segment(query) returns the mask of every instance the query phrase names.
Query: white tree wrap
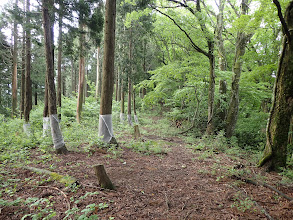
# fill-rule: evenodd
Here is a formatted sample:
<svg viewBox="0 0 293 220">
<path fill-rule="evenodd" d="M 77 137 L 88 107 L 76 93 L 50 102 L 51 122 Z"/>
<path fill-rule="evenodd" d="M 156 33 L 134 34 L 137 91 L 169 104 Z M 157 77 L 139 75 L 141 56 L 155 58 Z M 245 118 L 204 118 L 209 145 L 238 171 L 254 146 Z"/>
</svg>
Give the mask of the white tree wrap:
<svg viewBox="0 0 293 220">
<path fill-rule="evenodd" d="M 134 116 L 134 122 L 137 124 L 139 124 L 138 118 L 136 114 Z"/>
<path fill-rule="evenodd" d="M 51 129 L 50 124 L 50 118 L 48 117 L 43 117 L 43 137 L 45 137 L 49 135 L 51 133 L 49 133 Z"/>
<path fill-rule="evenodd" d="M 131 115 L 129 114 L 128 113 L 127 118 L 128 122 L 130 126 L 133 126 L 132 119 L 131 120 Z"/>
<path fill-rule="evenodd" d="M 59 122 L 57 114 L 54 114 L 49 116 L 50 120 L 51 130 L 52 136 L 54 147 L 55 149 L 59 149 L 63 147 L 64 147 L 65 144 L 64 141 L 59 124 Z"/>
<path fill-rule="evenodd" d="M 120 122 L 124 122 L 125 120 L 124 113 L 120 113 Z"/>
<path fill-rule="evenodd" d="M 104 142 L 109 143 L 111 140 L 113 136 L 114 138 L 113 132 L 112 119 L 112 115 L 110 114 L 106 115 L 100 115 L 99 118 L 99 131 L 98 135 L 104 138 L 102 139 Z"/>
<path fill-rule="evenodd" d="M 23 129 L 25 134 L 29 136 L 31 135 L 31 126 L 28 122 L 27 124 L 23 124 Z"/>
</svg>

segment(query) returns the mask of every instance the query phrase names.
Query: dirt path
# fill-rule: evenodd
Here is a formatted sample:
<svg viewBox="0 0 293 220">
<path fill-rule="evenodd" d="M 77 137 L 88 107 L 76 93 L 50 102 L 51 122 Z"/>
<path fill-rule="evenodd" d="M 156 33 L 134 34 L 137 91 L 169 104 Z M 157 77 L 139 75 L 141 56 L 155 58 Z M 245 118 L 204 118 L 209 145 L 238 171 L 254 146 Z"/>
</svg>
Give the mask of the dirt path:
<svg viewBox="0 0 293 220">
<path fill-rule="evenodd" d="M 4 199 L 26 198 L 31 197 L 46 198 L 54 203 L 49 207 L 58 214 L 50 219 L 63 219 L 70 205 L 71 213 L 67 219 L 76 219 L 89 204 L 106 204 L 95 208 L 90 214 L 96 214 L 101 219 L 141 219 L 266 219 L 265 215 L 261 212 L 259 207 L 246 198 L 251 198 L 267 210 L 270 215 L 277 219 L 293 219 L 293 204 L 280 197 L 275 193 L 265 188 L 241 183 L 222 175 L 223 169 L 228 166 L 232 167 L 236 165 L 234 161 L 224 154 L 216 154 L 211 158 L 200 157 L 201 152 L 197 154 L 192 153 L 179 138 L 172 138 L 163 138 L 165 147 L 169 149 L 167 155 L 145 155 L 126 148 L 127 142 L 122 145 L 123 151 L 121 155 L 116 158 L 109 157 L 102 151 L 97 151 L 91 156 L 83 152 L 73 152 L 65 156 L 58 156 L 54 155 L 52 161 L 37 164 L 36 167 L 50 169 L 50 164 L 54 165 L 53 170 L 61 174 L 67 174 L 78 179 L 81 187 L 75 191 L 55 181 L 48 181 L 45 176 L 41 175 L 19 168 L 13 170 L 21 181 L 17 188 L 15 195 L 11 197 L 4 195 Z M 109 191 L 98 188 L 92 167 L 95 164 L 104 164 L 108 174 L 113 182 L 117 187 L 117 191 Z M 34 209 L 25 207 L 21 204 L 13 207 L 1 207 L 0 219 L 19 219 L 26 213 L 34 213 Z M 278 189 L 293 197 L 293 187 L 282 187 Z M 274 174 L 269 174 L 268 178 L 277 181 L 279 177 Z M 154 136 L 149 136 L 145 139 L 161 140 L 161 138 Z M 41 161 L 42 155 L 36 154 L 33 158 Z M 93 192 L 89 196 L 84 196 L 87 192 Z M 94 192 L 98 192 L 97 196 Z"/>
</svg>

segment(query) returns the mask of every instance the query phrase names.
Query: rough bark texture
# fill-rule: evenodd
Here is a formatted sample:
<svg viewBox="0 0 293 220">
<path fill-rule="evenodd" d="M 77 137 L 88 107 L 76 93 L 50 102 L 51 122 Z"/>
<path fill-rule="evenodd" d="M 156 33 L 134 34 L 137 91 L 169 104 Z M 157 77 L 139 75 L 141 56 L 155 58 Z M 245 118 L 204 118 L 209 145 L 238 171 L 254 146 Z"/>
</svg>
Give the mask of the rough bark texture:
<svg viewBox="0 0 293 220">
<path fill-rule="evenodd" d="M 76 118 L 78 123 L 80 123 L 81 118 L 81 114 L 84 96 L 85 88 L 84 90 L 85 80 L 85 57 L 84 53 L 85 53 L 84 45 L 85 41 L 85 37 L 84 33 L 81 33 L 80 40 L 80 48 L 79 67 L 79 81 L 78 90 L 77 109 L 77 113 Z M 80 31 L 83 32 L 84 28 L 84 24 L 80 24 Z"/>
<path fill-rule="evenodd" d="M 14 117 L 16 116 L 17 102 L 17 67 L 18 47 L 18 35 L 17 22 L 15 19 L 14 23 L 13 34 L 14 32 L 13 39 L 14 37 L 13 55 L 13 63 L 12 80 L 12 117 Z M 15 9 L 17 9 L 18 5 L 18 0 L 16 0 L 15 3 Z"/>
<path fill-rule="evenodd" d="M 95 173 L 97 177 L 98 181 L 98 184 L 103 188 L 112 190 L 115 189 L 115 188 L 107 174 L 105 170 L 104 165 L 95 165 L 94 167 Z"/>
<path fill-rule="evenodd" d="M 25 88 L 24 107 L 24 118 L 27 124 L 29 122 L 29 118 L 30 112 L 32 108 L 32 85 L 30 76 L 31 68 L 31 35 L 30 30 L 28 27 L 26 30 L 26 55 L 25 60 L 26 58 L 25 71 Z M 30 0 L 27 0 L 26 5 L 26 13 L 29 13 L 30 11 Z M 26 23 L 29 24 L 30 22 L 30 20 L 29 16 L 26 16 Z"/>
<path fill-rule="evenodd" d="M 103 115 L 112 114 L 112 99 L 113 95 L 114 77 L 114 63 L 115 41 L 115 28 L 116 6 L 116 0 L 107 0 L 106 3 L 105 25 L 104 32 L 104 51 L 103 68 L 102 89 L 101 93 L 100 114 Z"/>
<path fill-rule="evenodd" d="M 234 75 L 233 75 L 231 92 L 231 96 L 228 110 L 227 114 L 226 125 L 226 137 L 230 138 L 232 136 L 237 122 L 239 106 L 239 84 L 242 68 L 243 60 L 242 62 L 242 57 L 245 53 L 245 48 L 247 43 L 248 37 L 245 33 L 239 31 L 237 34 L 235 53 L 233 68 Z M 243 15 L 247 14 L 248 10 L 248 0 L 242 0 L 241 9 L 241 14 Z"/>
<path fill-rule="evenodd" d="M 290 126 L 290 121 L 292 116 L 293 110 L 293 40 L 289 41 L 287 35 L 284 35 L 283 48 L 279 62 L 279 65 L 276 78 L 274 92 L 274 97 L 269 119 L 267 127 L 267 137 L 266 144 L 263 157 L 259 163 L 260 167 L 261 166 L 267 163 L 270 170 L 277 170 L 281 167 L 286 167 L 287 152 L 288 138 L 288 134 Z M 287 8 L 285 15 L 285 21 L 290 32 L 291 37 L 292 36 L 293 30 L 293 2 L 291 2 Z"/>
<path fill-rule="evenodd" d="M 219 5 L 219 14 L 217 15 L 217 19 L 216 36 L 217 43 L 218 49 L 218 54 L 219 62 L 218 60 L 219 68 L 222 71 L 226 71 L 227 66 L 226 53 L 224 46 L 224 41 L 222 35 L 224 25 L 223 22 L 223 13 L 226 0 L 220 0 Z"/>
</svg>

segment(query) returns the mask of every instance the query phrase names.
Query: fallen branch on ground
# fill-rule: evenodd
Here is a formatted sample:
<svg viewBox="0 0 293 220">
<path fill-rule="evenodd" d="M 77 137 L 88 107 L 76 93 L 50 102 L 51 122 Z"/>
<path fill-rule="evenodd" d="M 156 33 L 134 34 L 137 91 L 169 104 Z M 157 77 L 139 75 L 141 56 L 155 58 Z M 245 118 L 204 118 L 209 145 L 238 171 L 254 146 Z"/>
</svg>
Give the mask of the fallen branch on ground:
<svg viewBox="0 0 293 220">
<path fill-rule="evenodd" d="M 268 188 L 276 192 L 281 196 L 290 201 L 293 201 L 293 198 L 288 196 L 288 195 L 285 194 L 274 187 L 266 183 L 262 182 L 257 182 L 253 180 L 241 177 L 234 175 L 230 177 L 233 179 L 235 179 L 240 180 L 244 182 L 252 184 L 256 186 L 259 186 L 260 185 Z"/>
<path fill-rule="evenodd" d="M 264 213 L 267 218 L 267 219 L 272 220 L 273 220 L 275 219 L 271 216 L 270 215 L 266 209 L 265 209 L 254 200 L 252 200 L 250 196 L 249 197 L 246 193 L 242 193 L 244 192 L 239 188 L 235 186 L 232 187 L 239 192 L 245 197 L 252 201 L 256 207 L 257 206 L 260 210 L 260 211 Z"/>
</svg>

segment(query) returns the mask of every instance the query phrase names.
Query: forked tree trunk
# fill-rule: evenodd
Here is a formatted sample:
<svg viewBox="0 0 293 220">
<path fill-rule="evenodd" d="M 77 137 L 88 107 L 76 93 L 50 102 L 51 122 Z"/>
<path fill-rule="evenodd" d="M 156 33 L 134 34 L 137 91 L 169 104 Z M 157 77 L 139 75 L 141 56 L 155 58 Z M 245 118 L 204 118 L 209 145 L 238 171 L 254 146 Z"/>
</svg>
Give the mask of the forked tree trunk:
<svg viewBox="0 0 293 220">
<path fill-rule="evenodd" d="M 54 76 L 54 71 L 52 47 L 52 41 L 53 41 L 52 37 L 50 21 L 49 10 L 53 8 L 54 0 L 43 0 L 42 11 L 43 18 L 44 36 L 45 43 L 46 63 L 46 80 L 48 88 L 48 105 L 50 121 L 52 137 L 54 146 L 56 153 L 61 154 L 61 153 L 66 154 L 68 151 L 65 145 L 59 125 L 59 121 L 57 117 L 56 93 L 55 87 Z"/>
<path fill-rule="evenodd" d="M 263 157 L 259 163 L 260 166 L 267 164 L 270 170 L 277 170 L 282 167 L 286 167 L 287 158 L 288 132 L 289 134 L 290 123 L 293 112 L 293 41 L 292 35 L 293 25 L 293 1 L 290 2 L 285 13 L 285 21 L 288 28 L 283 28 L 289 32 L 290 40 L 288 34 L 284 35 L 283 44 L 283 49 L 280 57 L 278 69 L 275 83 L 272 106 L 268 123 L 267 127 L 266 144 Z"/>
<path fill-rule="evenodd" d="M 106 0 L 105 15 L 104 38 L 104 48 L 103 71 L 102 87 L 101 96 L 100 110 L 99 123 L 99 136 L 102 136 L 104 142 L 109 143 L 117 144 L 116 138 L 114 138 L 112 122 L 112 104 L 114 81 L 114 70 L 115 48 L 115 29 L 116 7 L 116 0 Z"/>
<path fill-rule="evenodd" d="M 29 122 L 30 110 L 31 112 L 32 106 L 32 89 L 30 73 L 31 73 L 31 36 L 30 29 L 31 28 L 27 27 L 26 32 L 26 53 L 25 76 L 25 88 L 24 107 L 24 118 L 27 125 Z M 27 12 L 26 19 L 26 23 L 29 24 L 30 24 L 30 18 L 28 15 L 28 14 L 30 11 L 30 0 L 27 0 L 26 3 L 26 14 Z"/>
<path fill-rule="evenodd" d="M 14 117 L 16 116 L 17 102 L 17 71 L 18 45 L 18 33 L 17 22 L 16 20 L 14 21 L 14 25 L 13 32 L 14 32 L 13 36 L 14 40 L 13 51 L 13 64 L 12 81 L 12 117 Z M 18 8 L 18 0 L 15 0 L 15 10 L 19 9 Z"/>
<path fill-rule="evenodd" d="M 242 57 L 245 53 L 245 48 L 247 43 L 248 37 L 244 32 L 239 31 L 237 34 L 235 53 L 233 68 L 234 75 L 233 76 L 232 82 L 231 95 L 226 121 L 226 137 L 230 138 L 232 136 L 237 122 L 239 106 L 239 84 L 242 68 L 242 64 L 243 62 Z M 246 15 L 248 11 L 248 0 L 242 0 L 241 9 L 241 13 L 242 15 Z"/>
<path fill-rule="evenodd" d="M 76 118 L 78 123 L 80 123 L 81 117 L 82 108 L 84 96 L 85 75 L 85 48 L 84 50 L 85 37 L 84 33 L 82 33 L 81 33 L 80 40 L 80 48 L 79 67 L 79 81 L 78 90 L 77 109 L 77 113 Z M 84 25 L 82 24 L 80 24 L 80 28 L 81 32 L 84 30 Z"/>
</svg>

